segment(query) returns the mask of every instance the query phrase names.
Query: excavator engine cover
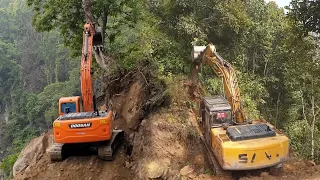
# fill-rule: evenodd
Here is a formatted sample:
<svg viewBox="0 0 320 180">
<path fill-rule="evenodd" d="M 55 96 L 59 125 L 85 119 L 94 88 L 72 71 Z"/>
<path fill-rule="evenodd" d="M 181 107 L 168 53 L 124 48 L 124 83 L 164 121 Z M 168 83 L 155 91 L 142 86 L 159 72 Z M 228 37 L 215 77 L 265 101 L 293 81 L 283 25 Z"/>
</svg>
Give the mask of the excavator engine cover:
<svg viewBox="0 0 320 180">
<path fill-rule="evenodd" d="M 61 120 L 65 120 L 82 119 L 87 119 L 99 117 L 105 117 L 107 116 L 106 112 L 101 112 L 100 111 L 99 116 L 98 116 L 96 112 L 81 112 L 77 113 L 71 113 L 65 114 L 59 117 L 58 119 Z"/>
<path fill-rule="evenodd" d="M 249 125 L 241 126 L 229 127 L 226 132 L 229 138 L 233 141 L 237 141 L 253 139 L 276 136 L 276 133 L 266 124 L 257 124 L 253 125 Z"/>
</svg>

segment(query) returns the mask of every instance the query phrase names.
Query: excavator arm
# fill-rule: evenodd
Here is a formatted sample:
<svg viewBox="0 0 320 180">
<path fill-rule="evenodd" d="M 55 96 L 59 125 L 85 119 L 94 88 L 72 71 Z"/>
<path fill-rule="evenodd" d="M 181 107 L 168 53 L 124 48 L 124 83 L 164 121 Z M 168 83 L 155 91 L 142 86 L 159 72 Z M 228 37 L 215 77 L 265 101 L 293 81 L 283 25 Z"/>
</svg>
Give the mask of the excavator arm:
<svg viewBox="0 0 320 180">
<path fill-rule="evenodd" d="M 232 108 L 233 120 L 234 118 L 237 124 L 241 124 L 245 123 L 247 118 L 241 104 L 240 93 L 240 89 L 239 89 L 236 75 L 235 71 L 230 64 L 226 61 L 217 53 L 214 45 L 210 44 L 207 46 L 194 46 L 193 53 L 193 82 L 197 84 L 197 67 L 201 64 L 205 64 L 210 66 L 216 75 L 222 79 L 224 92 L 226 97 Z"/>
<path fill-rule="evenodd" d="M 101 30 L 100 28 L 95 28 L 94 24 L 89 23 L 84 24 L 83 39 L 82 53 L 81 64 L 81 87 L 83 106 L 83 110 L 84 112 L 88 112 L 97 111 L 96 107 L 95 106 L 95 100 L 92 81 L 92 68 L 93 48 L 96 50 L 101 50 L 102 47 L 103 49 L 103 43 L 102 39 Z"/>
</svg>

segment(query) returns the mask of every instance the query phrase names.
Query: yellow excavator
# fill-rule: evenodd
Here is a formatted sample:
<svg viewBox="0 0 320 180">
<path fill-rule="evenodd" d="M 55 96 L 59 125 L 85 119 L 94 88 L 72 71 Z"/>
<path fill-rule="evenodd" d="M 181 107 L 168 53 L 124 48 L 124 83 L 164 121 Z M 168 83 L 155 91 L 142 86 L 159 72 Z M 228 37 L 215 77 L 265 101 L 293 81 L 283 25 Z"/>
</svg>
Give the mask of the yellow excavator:
<svg viewBox="0 0 320 180">
<path fill-rule="evenodd" d="M 217 53 L 214 45 L 210 44 L 207 46 L 194 46 L 192 55 L 193 57 L 193 84 L 198 84 L 198 75 L 197 68 L 202 64 L 210 66 L 216 75 L 222 79 L 223 88 L 224 92 L 224 96 L 213 96 L 201 98 L 200 103 L 200 111 L 201 121 L 200 119 L 201 138 L 205 145 L 209 160 L 215 174 L 217 175 L 240 170 L 251 170 L 275 167 L 283 164 L 289 157 L 289 139 L 282 133 L 269 123 L 264 120 L 257 120 L 249 121 L 243 109 L 235 71 L 232 66 Z"/>
</svg>

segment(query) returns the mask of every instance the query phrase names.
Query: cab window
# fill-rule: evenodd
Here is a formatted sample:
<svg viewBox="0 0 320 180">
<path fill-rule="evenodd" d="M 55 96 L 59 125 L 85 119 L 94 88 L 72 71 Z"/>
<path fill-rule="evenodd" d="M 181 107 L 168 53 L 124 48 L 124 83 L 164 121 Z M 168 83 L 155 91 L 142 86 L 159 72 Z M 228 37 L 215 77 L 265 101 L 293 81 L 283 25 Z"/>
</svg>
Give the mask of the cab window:
<svg viewBox="0 0 320 180">
<path fill-rule="evenodd" d="M 225 123 L 230 124 L 232 123 L 232 120 L 231 111 L 220 111 L 216 112 L 213 112 L 212 115 L 211 124 L 213 125 L 217 124 L 221 124 Z"/>
<path fill-rule="evenodd" d="M 61 110 L 63 114 L 73 113 L 76 112 L 76 103 L 62 103 L 61 106 Z"/>
</svg>

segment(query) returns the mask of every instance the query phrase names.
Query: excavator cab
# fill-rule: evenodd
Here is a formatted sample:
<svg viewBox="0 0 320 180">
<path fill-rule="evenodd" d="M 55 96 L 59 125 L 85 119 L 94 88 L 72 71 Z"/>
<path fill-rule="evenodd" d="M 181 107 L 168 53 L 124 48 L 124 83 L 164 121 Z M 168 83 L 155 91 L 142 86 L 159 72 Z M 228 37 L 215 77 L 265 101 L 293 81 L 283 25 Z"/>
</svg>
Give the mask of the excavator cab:
<svg viewBox="0 0 320 180">
<path fill-rule="evenodd" d="M 214 128 L 226 127 L 230 125 L 232 123 L 231 108 L 231 107 L 225 99 L 221 96 L 215 96 L 211 97 L 204 97 L 201 102 L 200 109 L 201 107 L 202 126 L 202 130 L 203 134 L 206 138 L 208 144 L 212 144 L 211 139 L 212 134 L 211 129 Z"/>
<path fill-rule="evenodd" d="M 81 100 L 80 96 L 76 96 L 74 97 L 64 97 L 59 99 L 59 114 L 60 116 L 65 114 L 72 113 L 80 112 L 80 100 Z"/>
<path fill-rule="evenodd" d="M 209 128 L 207 129 L 216 128 L 214 127 L 228 126 L 232 124 L 232 111 L 231 107 L 225 99 L 221 96 L 216 96 L 212 97 L 204 97 L 201 103 L 202 120 L 203 124 Z"/>
</svg>

